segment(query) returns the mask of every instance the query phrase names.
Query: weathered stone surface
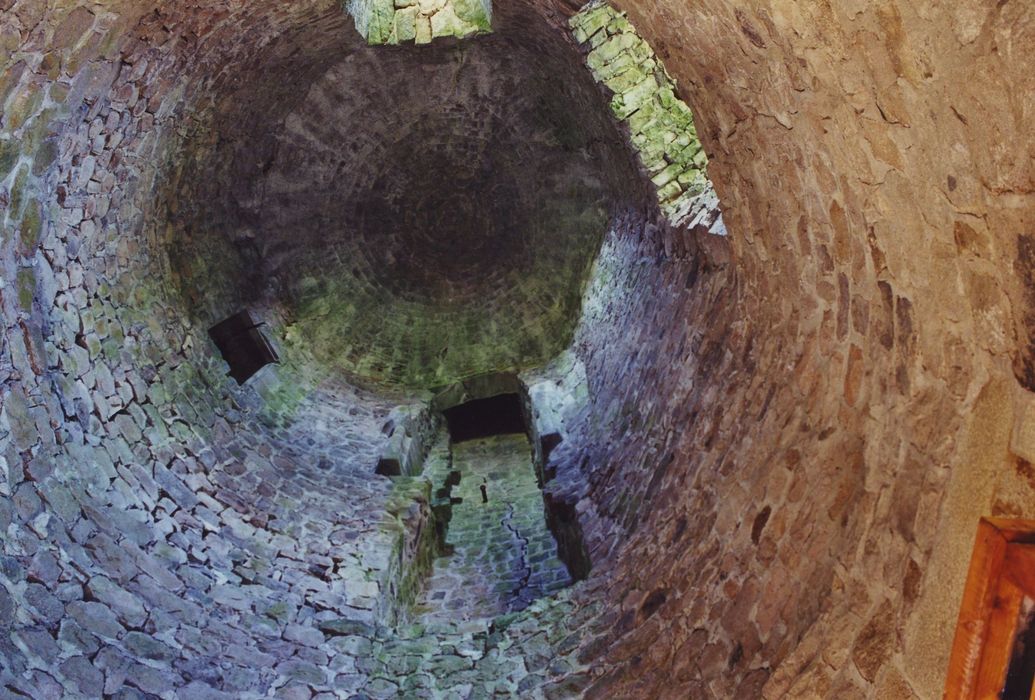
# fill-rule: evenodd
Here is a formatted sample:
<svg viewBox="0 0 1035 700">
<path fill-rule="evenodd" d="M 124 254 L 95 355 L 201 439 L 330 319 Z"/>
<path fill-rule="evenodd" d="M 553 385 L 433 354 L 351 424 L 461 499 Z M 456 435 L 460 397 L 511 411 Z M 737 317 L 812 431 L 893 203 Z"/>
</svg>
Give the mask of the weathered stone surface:
<svg viewBox="0 0 1035 700">
<path fill-rule="evenodd" d="M 83 656 L 74 656 L 60 663 L 59 669 L 62 675 L 70 681 L 75 689 L 85 697 L 100 697 L 103 691 L 104 677 L 100 670 L 95 667 Z"/>
<path fill-rule="evenodd" d="M 601 0 L 589 3 L 569 20 L 575 39 L 588 50 L 586 60 L 595 77 L 613 93 L 611 105 L 616 116 L 628 125 L 633 146 L 658 193 L 659 203 L 671 223 L 677 226 L 687 224 L 695 210 L 695 202 L 703 196 L 710 196 L 711 185 L 705 172 L 706 156 L 696 133 L 690 108 L 676 96 L 676 86 L 651 48 L 636 32 L 625 16 Z"/>
<path fill-rule="evenodd" d="M 170 661 L 178 656 L 178 651 L 151 636 L 135 631 L 130 631 L 121 640 L 127 651 L 137 658 L 146 659 L 153 661 Z"/>
<path fill-rule="evenodd" d="M 104 638 L 114 639 L 120 636 L 124 629 L 115 616 L 111 609 L 101 603 L 73 601 L 66 606 L 67 613 L 85 630 Z"/>
<path fill-rule="evenodd" d="M 650 0 L 622 4 L 628 19 L 601 8 L 576 29 L 588 67 L 562 32 L 575 7 L 543 2 L 497 5 L 492 35 L 416 48 L 364 47 L 335 2 L 168 3 L 155 0 L 0 2 L 0 676 L 9 692 L 32 697 L 265 697 L 283 695 L 714 697 L 938 697 L 975 519 L 983 513 L 1033 518 L 1034 493 L 1028 451 L 1032 350 L 1032 139 L 1027 96 L 1034 94 L 1030 3 L 802 3 Z M 420 578 L 416 529 L 429 527 L 427 484 L 371 477 L 392 407 L 427 399 L 326 377 L 335 357 L 368 380 L 408 378 L 422 389 L 477 372 L 539 365 L 567 346 L 576 361 L 543 374 L 562 397 L 550 430 L 563 438 L 541 461 L 548 492 L 586 537 L 588 580 L 510 616 L 421 626 L 401 624 L 400 593 Z M 251 303 L 283 350 L 283 361 L 242 388 L 229 383 L 205 329 Z M 407 0 L 382 6 L 377 40 L 429 43 L 479 7 Z M 703 161 L 702 143 L 724 216 L 709 201 L 671 227 L 655 206 L 691 188 Z M 657 129 L 678 97 L 693 106 L 696 128 Z M 624 121 L 652 173 L 640 179 L 612 115 Z M 608 113 L 587 68 L 620 95 Z M 291 263 L 290 247 L 333 238 L 333 243 Z M 320 272 L 356 283 L 343 293 L 321 287 Z M 593 273 L 584 276 L 605 228 L 610 229 Z M 680 93 L 657 81 L 664 65 Z"/>
<path fill-rule="evenodd" d="M 396 44 L 414 41 L 418 44 L 426 44 L 436 37 L 467 37 L 492 31 L 492 6 L 490 2 L 481 0 L 441 0 L 416 2 L 412 0 L 349 0 L 344 4 L 355 21 L 356 30 L 372 45 Z M 430 27 L 430 33 L 419 31 L 417 27 Z"/>
</svg>

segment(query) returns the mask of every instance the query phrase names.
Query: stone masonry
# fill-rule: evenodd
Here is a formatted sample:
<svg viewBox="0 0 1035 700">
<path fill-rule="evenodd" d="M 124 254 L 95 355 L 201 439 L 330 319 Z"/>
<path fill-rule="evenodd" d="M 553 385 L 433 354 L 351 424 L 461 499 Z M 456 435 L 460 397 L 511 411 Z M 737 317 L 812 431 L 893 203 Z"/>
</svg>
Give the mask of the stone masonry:
<svg viewBox="0 0 1035 700">
<path fill-rule="evenodd" d="M 418 45 L 427 44 L 436 38 L 445 37 L 463 38 L 492 31 L 492 8 L 490 0 L 346 0 L 345 5 L 355 21 L 356 29 L 371 45 L 394 44 L 413 42 Z"/>
<path fill-rule="evenodd" d="M 519 0 L 492 8 L 492 33 L 422 45 L 372 46 L 337 0 L 0 0 L 0 697 L 192 700 L 280 698 L 808 698 L 926 700 L 941 697 L 953 628 L 979 517 L 1035 518 L 1035 241 L 1034 10 L 1029 2 L 644 0 L 587 10 L 562 0 Z M 439 478 L 457 467 L 439 434 L 421 466 L 392 479 L 374 472 L 406 416 L 422 416 L 445 385 L 500 371 L 520 374 L 543 492 L 523 491 L 563 536 L 580 533 L 591 566 L 585 579 L 512 610 L 422 621 L 417 609 L 439 540 L 475 532 L 458 512 L 452 536 L 436 520 L 450 498 Z M 283 359 L 240 387 L 230 377 L 206 329 L 246 307 L 261 320 Z M 660 159 L 642 160 L 630 108 L 659 100 L 659 70 L 671 75 L 695 122 L 658 130 Z M 684 193 L 680 177 L 653 183 L 697 139 L 708 153 L 709 194 L 682 217 L 661 209 Z M 616 82 L 624 65 L 634 86 L 603 97 L 592 71 Z M 399 37 L 394 4 L 377 37 Z M 330 287 L 346 274 L 366 296 Z"/>
<path fill-rule="evenodd" d="M 678 225 L 684 222 L 697 199 L 712 188 L 706 174 L 707 157 L 695 130 L 691 109 L 677 96 L 676 85 L 647 42 L 639 36 L 625 15 L 603 0 L 594 0 L 569 20 L 575 40 L 588 51 L 586 61 L 595 78 L 613 93 L 611 107 L 616 117 L 627 125 L 633 145 L 645 170 L 649 173 L 663 211 L 671 223 Z"/>
</svg>

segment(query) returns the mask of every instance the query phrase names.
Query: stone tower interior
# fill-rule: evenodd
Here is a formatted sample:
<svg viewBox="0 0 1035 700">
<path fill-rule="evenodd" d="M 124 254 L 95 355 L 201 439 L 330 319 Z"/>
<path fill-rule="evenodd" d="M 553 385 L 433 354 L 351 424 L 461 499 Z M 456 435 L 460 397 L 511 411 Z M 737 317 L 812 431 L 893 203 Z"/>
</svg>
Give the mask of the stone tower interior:
<svg viewBox="0 0 1035 700">
<path fill-rule="evenodd" d="M 0 698 L 666 698 L 966 698 L 945 685 L 982 517 L 1035 530 L 1035 146 L 1035 6 L 1025 0 L 620 1 L 524 0 L 229 0 L 0 0 Z"/>
</svg>

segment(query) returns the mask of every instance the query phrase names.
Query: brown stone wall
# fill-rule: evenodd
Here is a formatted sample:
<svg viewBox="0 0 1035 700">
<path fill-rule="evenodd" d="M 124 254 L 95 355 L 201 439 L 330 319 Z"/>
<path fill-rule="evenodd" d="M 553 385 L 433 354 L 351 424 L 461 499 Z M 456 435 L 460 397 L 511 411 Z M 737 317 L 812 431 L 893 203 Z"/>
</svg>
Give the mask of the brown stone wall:
<svg viewBox="0 0 1035 700">
<path fill-rule="evenodd" d="M 644 329 L 608 359 L 608 343 L 591 343 L 590 382 L 598 385 L 590 427 L 590 499 L 601 523 L 600 549 L 617 551 L 614 600 L 623 600 L 624 621 L 641 619 L 645 602 L 654 614 L 642 625 L 631 624 L 611 651 L 616 692 L 642 697 L 690 692 L 695 697 L 881 697 L 939 696 L 969 549 L 979 514 L 1032 515 L 1023 467 L 1007 456 L 1011 417 L 1024 392 L 1015 386 L 1013 366 L 1023 383 L 1027 361 L 1025 242 L 1032 220 L 1031 66 L 1021 46 L 1032 43 L 1032 12 L 1022 4 L 913 4 L 886 2 L 862 9 L 839 4 L 621 3 L 672 72 L 695 113 L 730 232 L 732 280 L 714 300 L 697 299 L 655 323 L 664 352 Z M 633 320 L 664 314 L 670 302 L 651 285 L 650 300 L 633 300 Z M 714 340 L 673 346 L 682 335 Z M 656 454 L 630 446 L 643 437 Z M 644 419 L 653 413 L 671 420 L 671 426 Z M 654 478 L 653 500 L 639 497 Z M 615 540 L 636 525 L 627 545 Z M 680 323 L 701 324 L 694 332 L 679 330 Z"/>
</svg>

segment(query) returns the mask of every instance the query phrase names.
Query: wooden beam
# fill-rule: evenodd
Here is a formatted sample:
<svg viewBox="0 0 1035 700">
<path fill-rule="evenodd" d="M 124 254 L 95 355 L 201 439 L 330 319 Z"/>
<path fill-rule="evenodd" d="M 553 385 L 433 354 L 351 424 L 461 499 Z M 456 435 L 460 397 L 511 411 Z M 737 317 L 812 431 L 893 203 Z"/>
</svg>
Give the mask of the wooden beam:
<svg viewBox="0 0 1035 700">
<path fill-rule="evenodd" d="M 1026 594 L 1007 576 L 1001 576 L 988 622 L 988 629 L 981 658 L 980 670 L 976 680 L 973 698 L 982 700 L 999 698 L 1004 685 L 1011 658 L 1020 610 Z"/>
<path fill-rule="evenodd" d="M 944 698 L 950 700 L 985 700 L 977 695 L 979 675 L 983 670 L 982 658 L 985 645 L 989 635 L 989 625 L 999 588 L 998 584 L 1005 556 L 1007 541 L 996 525 L 983 518 L 979 525 L 962 601 L 950 659 Z"/>
</svg>

